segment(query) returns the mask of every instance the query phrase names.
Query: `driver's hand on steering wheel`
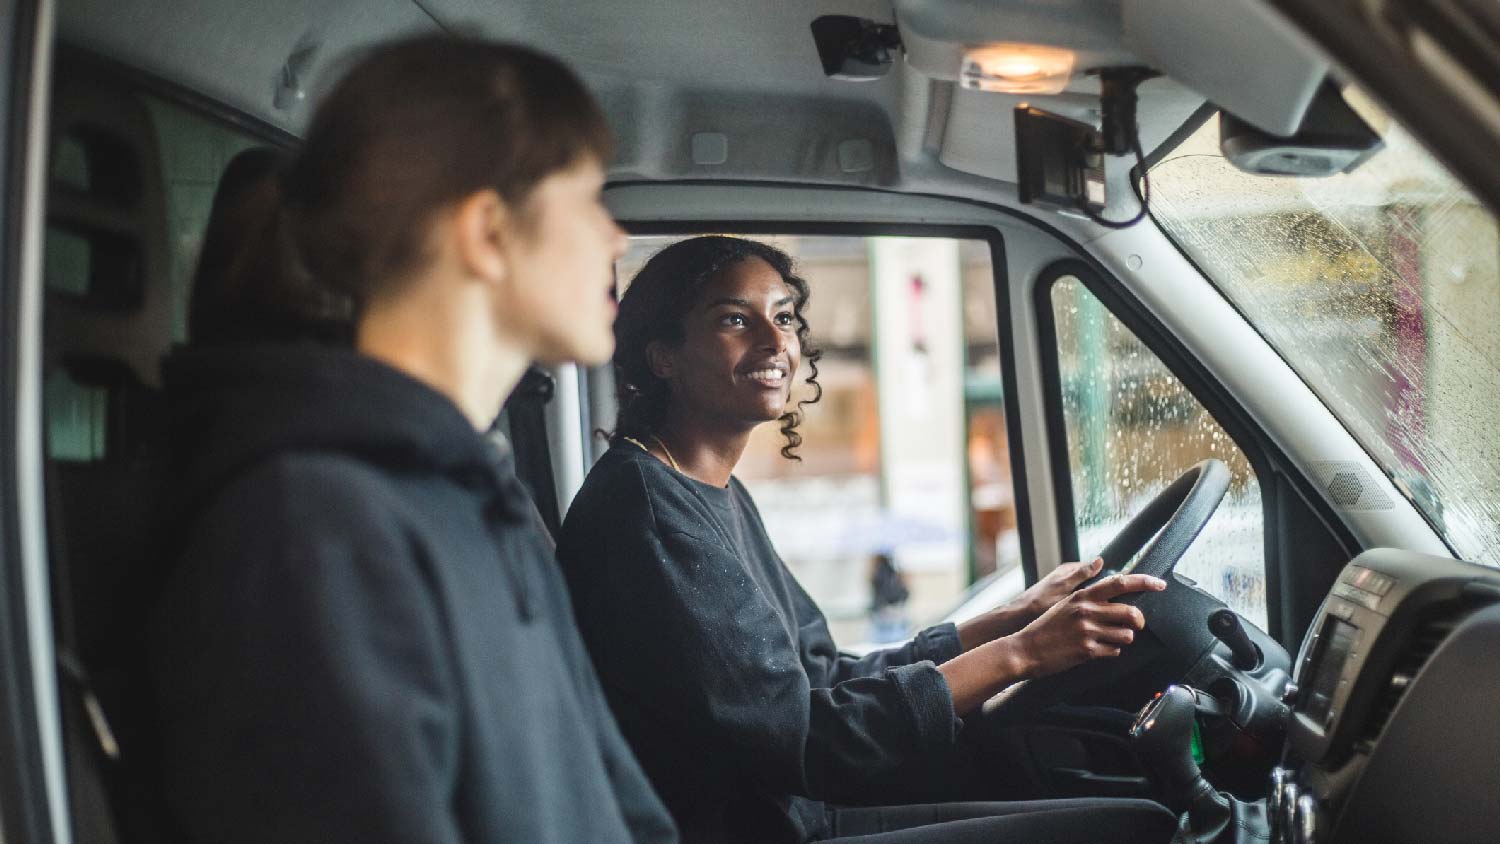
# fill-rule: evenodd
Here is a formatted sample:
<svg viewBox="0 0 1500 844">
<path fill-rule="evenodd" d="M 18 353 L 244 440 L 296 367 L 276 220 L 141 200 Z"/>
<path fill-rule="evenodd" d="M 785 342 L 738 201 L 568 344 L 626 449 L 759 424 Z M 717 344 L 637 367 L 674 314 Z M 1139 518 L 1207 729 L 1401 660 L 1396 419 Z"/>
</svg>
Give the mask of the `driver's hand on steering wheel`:
<svg viewBox="0 0 1500 844">
<path fill-rule="evenodd" d="M 937 666 L 947 682 L 956 714 L 967 715 L 1000 690 L 1021 680 L 1058 673 L 1093 659 L 1117 656 L 1145 625 L 1144 615 L 1136 607 L 1112 602 L 1115 597 L 1135 592 L 1164 590 L 1167 584 L 1159 578 L 1141 574 L 1113 575 L 1083 589 L 1064 595 L 1038 616 L 1013 633 L 985 642 L 965 643 L 965 652 Z M 1059 576 L 1058 581 L 1080 576 L 1077 570 Z M 972 625 L 960 627 L 961 641 L 967 631 L 974 632 Z M 1089 563 L 1081 572 L 1091 572 L 1095 567 Z"/>
<path fill-rule="evenodd" d="M 1062 563 L 1044 577 L 1006 604 L 959 625 L 960 641 L 965 651 L 999 638 L 1018 632 L 1070 594 L 1088 579 L 1098 574 L 1103 567 L 1103 557 L 1098 557 L 1091 561 Z"/>
<path fill-rule="evenodd" d="M 1008 637 L 1020 661 L 1023 676 L 1038 677 L 1061 672 L 1092 659 L 1118 656 L 1145 625 L 1144 614 L 1134 606 L 1112 602 L 1114 598 L 1134 592 L 1161 591 L 1167 587 L 1165 581 L 1149 575 L 1125 574 L 1108 577 L 1082 590 L 1068 593 L 1021 630 Z"/>
</svg>

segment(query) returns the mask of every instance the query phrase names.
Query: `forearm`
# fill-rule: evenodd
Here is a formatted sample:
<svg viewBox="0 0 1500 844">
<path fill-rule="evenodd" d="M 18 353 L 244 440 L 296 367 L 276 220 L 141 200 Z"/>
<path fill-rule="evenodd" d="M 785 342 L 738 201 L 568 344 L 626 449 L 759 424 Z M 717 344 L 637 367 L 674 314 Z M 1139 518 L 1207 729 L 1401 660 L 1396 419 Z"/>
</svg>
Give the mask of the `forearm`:
<svg viewBox="0 0 1500 844">
<path fill-rule="evenodd" d="M 963 651 L 968 652 L 987 643 L 1018 632 L 1039 614 L 1031 611 L 1017 601 L 991 611 L 958 625 L 958 634 Z"/>
<path fill-rule="evenodd" d="M 938 667 L 949 687 L 955 712 L 960 716 L 967 715 L 1003 689 L 1030 676 L 1034 667 L 1031 661 L 1012 638 L 1002 637 L 971 649 Z"/>
</svg>

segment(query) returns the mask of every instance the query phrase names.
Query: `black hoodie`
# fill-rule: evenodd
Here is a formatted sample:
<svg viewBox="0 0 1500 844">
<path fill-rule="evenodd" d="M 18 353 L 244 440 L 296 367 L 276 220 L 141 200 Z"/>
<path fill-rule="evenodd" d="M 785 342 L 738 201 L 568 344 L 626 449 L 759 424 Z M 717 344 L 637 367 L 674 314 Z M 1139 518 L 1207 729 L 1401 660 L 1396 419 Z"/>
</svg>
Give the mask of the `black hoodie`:
<svg viewBox="0 0 1500 844">
<path fill-rule="evenodd" d="M 165 367 L 178 447 L 188 459 L 178 485 L 177 562 L 150 631 L 151 678 L 165 799 L 174 820 L 197 842 L 529 842 L 674 842 L 677 834 L 616 728 L 574 625 L 568 595 L 507 456 L 478 433 L 450 400 L 415 379 L 352 351 L 302 345 L 227 348 L 177 355 Z"/>
</svg>

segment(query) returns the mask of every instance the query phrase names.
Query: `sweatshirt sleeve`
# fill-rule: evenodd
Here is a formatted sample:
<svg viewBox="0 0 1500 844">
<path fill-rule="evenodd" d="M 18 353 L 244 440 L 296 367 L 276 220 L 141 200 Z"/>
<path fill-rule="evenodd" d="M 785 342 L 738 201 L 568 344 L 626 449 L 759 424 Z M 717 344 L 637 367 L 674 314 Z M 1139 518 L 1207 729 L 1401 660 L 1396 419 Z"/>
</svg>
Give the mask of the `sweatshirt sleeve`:
<svg viewBox="0 0 1500 844">
<path fill-rule="evenodd" d="M 827 657 L 832 685 L 852 678 L 875 676 L 891 668 L 927 661 L 939 665 L 959 655 L 962 650 L 956 626 L 951 623 L 944 623 L 922 630 L 911 639 L 898 647 L 876 650 L 861 656 L 836 651 Z"/>
<path fill-rule="evenodd" d="M 812 689 L 788 626 L 724 543 L 688 529 L 699 517 L 690 512 L 657 512 L 677 505 L 652 495 L 637 464 L 622 465 L 608 494 L 608 522 L 564 530 L 563 561 L 578 577 L 596 578 L 582 587 L 598 597 L 579 616 L 605 685 L 646 716 L 633 719 L 632 743 L 648 755 L 652 746 L 691 747 L 696 764 L 716 767 L 721 778 L 749 778 L 768 790 L 828 800 L 857 799 L 865 783 L 924 757 L 926 751 L 954 743 L 957 725 L 947 684 L 929 661 L 888 668 L 874 676 L 851 679 L 830 688 Z"/>
<path fill-rule="evenodd" d="M 192 840 L 224 842 L 401 842 L 405 844 L 458 844 L 463 840 L 451 806 L 460 739 L 453 666 L 436 600 L 416 555 L 390 514 L 329 478 L 286 471 L 250 476 L 225 492 L 200 521 L 152 629 L 152 677 L 160 723 L 164 792 L 173 816 Z"/>
</svg>

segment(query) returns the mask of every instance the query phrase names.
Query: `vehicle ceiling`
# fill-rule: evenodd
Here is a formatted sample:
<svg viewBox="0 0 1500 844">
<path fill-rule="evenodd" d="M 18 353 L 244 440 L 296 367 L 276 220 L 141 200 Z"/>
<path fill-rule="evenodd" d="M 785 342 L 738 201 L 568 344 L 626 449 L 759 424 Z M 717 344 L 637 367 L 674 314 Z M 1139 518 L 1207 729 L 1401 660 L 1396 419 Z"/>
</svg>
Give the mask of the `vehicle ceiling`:
<svg viewBox="0 0 1500 844">
<path fill-rule="evenodd" d="M 468 32 L 530 44 L 560 55 L 583 73 L 605 104 L 620 141 L 611 180 L 736 179 L 870 186 L 1015 204 L 1012 110 L 1022 97 L 960 89 L 954 80 L 963 45 L 1005 40 L 1049 44 L 1075 49 L 1081 67 L 1146 63 L 1172 74 L 1142 85 L 1140 115 L 1143 146 L 1152 150 L 1209 98 L 1268 128 L 1295 126 L 1310 92 L 1327 68 L 1250 0 L 1237 12 L 1222 2 L 1206 15 L 1195 0 L 821 0 L 766 2 L 738 0 L 326 0 L 194 0 L 190 3 L 131 0 L 59 0 L 60 39 L 162 76 L 295 134 L 306 121 L 310 105 L 361 46 L 409 32 Z M 907 53 L 884 78 L 863 83 L 829 79 L 823 74 L 808 24 L 824 14 L 846 14 L 899 24 Z M 1097 122 L 1097 82 L 1077 75 L 1067 92 L 1028 100 L 1065 116 Z M 307 44 L 317 48 L 301 74 L 308 100 L 284 110 L 274 105 L 278 80 L 290 55 Z M 720 132 L 728 138 L 728 158 L 721 164 L 694 163 L 691 138 L 696 132 Z"/>
</svg>

